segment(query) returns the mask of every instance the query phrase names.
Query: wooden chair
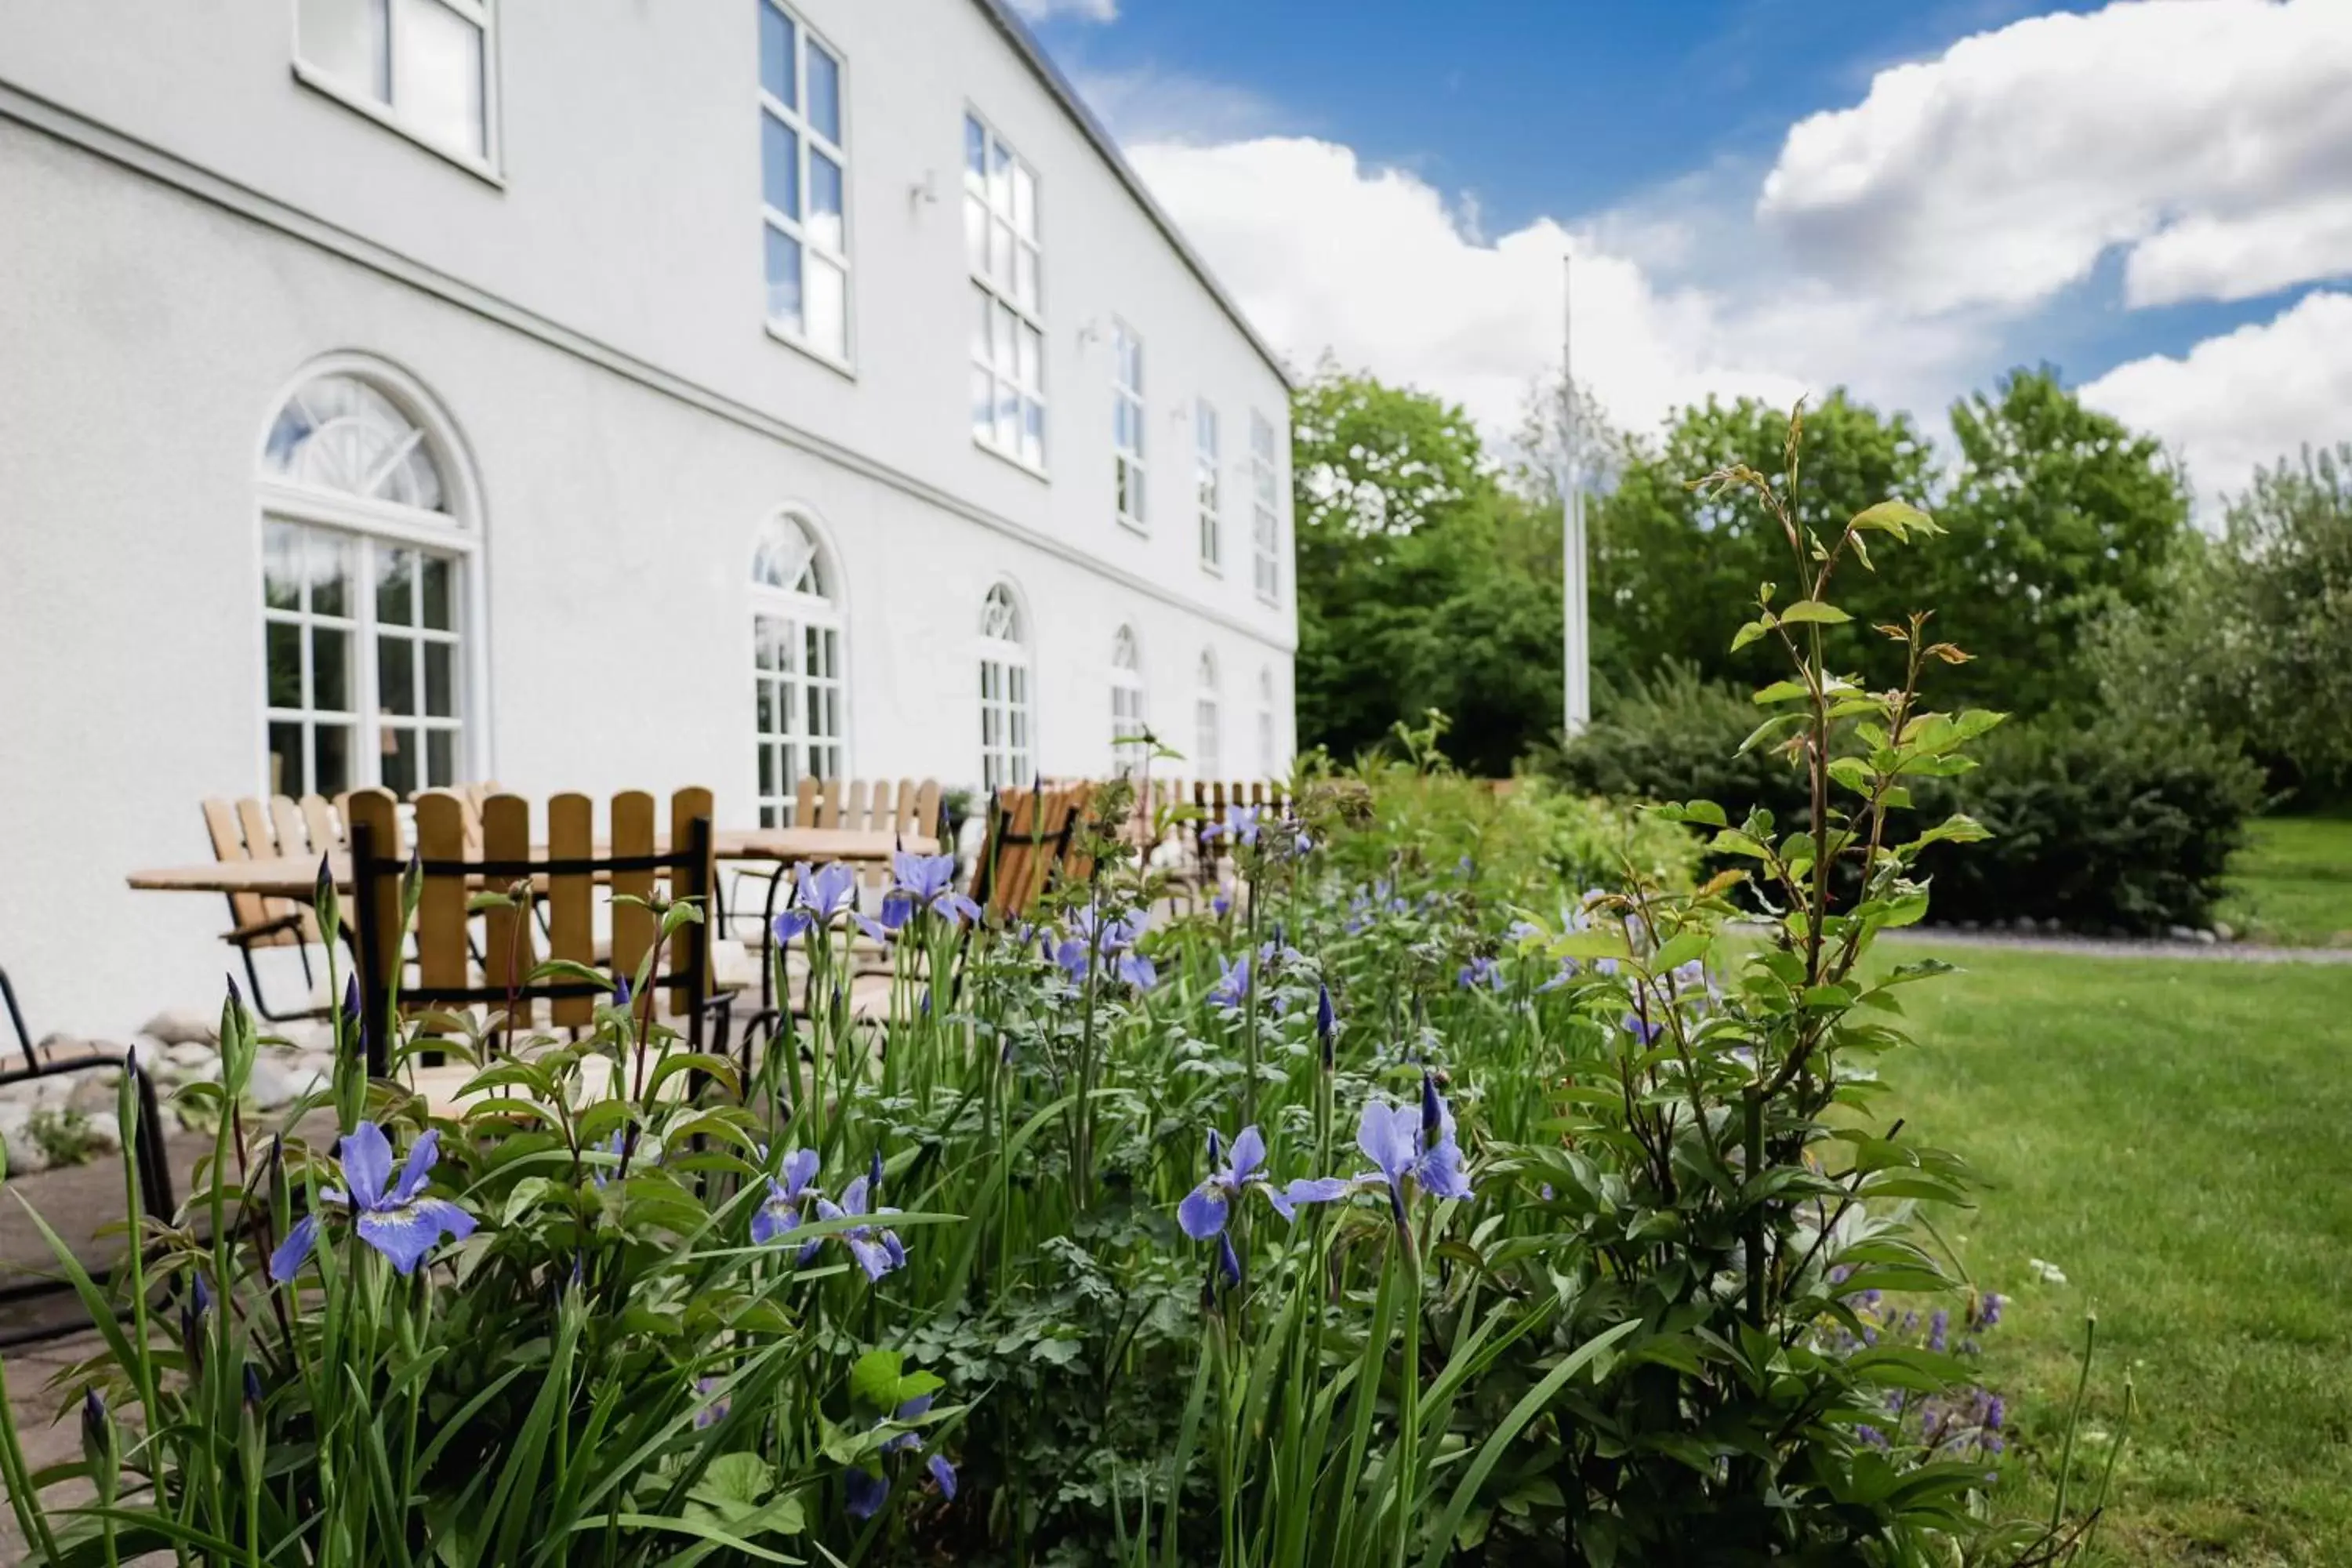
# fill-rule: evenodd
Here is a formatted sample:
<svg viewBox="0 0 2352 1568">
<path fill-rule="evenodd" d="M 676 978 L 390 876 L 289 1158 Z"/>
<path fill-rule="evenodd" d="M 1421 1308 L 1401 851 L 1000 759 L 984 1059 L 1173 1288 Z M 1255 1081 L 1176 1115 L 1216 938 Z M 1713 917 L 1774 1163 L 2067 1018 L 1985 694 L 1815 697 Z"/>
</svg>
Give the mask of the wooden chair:
<svg viewBox="0 0 2352 1568">
<path fill-rule="evenodd" d="M 232 925 L 221 939 L 239 952 L 247 979 L 247 988 L 257 1012 L 271 1022 L 325 1016 L 332 1002 L 307 994 L 315 984 L 308 949 L 320 939 L 312 910 L 299 900 L 234 892 L 226 896 Z M 296 800 L 280 795 L 266 803 L 251 796 L 233 802 L 211 797 L 202 802 L 202 812 L 215 855 L 223 862 L 280 858 L 310 858 L 342 847 L 342 829 L 335 807 L 315 794 Z M 254 955 L 257 949 L 291 946 L 299 952 L 306 987 L 305 1005 L 289 1010 L 271 1007 Z"/>
<path fill-rule="evenodd" d="M 604 983 L 530 978 L 541 961 L 540 930 L 530 907 L 545 900 L 547 956 L 597 968 L 593 900 L 600 879 L 611 892 L 609 972 L 633 977 L 656 938 L 656 915 L 625 898 L 650 899 L 661 883 L 670 901 L 701 900 L 708 910 L 713 885 L 711 792 L 689 787 L 672 795 L 667 847 L 656 837 L 656 799 L 646 792 L 624 792 L 611 801 L 609 839 L 601 853 L 593 836 L 593 805 L 586 795 L 567 793 L 548 801 L 545 853 L 534 851 L 530 802 L 513 795 L 491 794 L 480 802 L 480 855 L 467 854 L 467 816 L 455 792 L 425 791 L 415 802 L 415 845 L 420 874 L 413 984 L 400 958 L 400 882 L 408 857 L 394 797 L 381 789 L 353 792 L 347 808 L 354 890 L 354 941 L 371 1073 L 381 1076 L 388 1067 L 393 965 L 402 963 L 401 1007 L 405 1016 L 427 1016 L 473 1005 L 508 1009 L 507 1030 L 535 1027 L 541 1001 L 556 1027 L 587 1026 Z M 680 926 L 651 985 L 665 992 L 693 1047 L 700 1048 L 711 1018 L 723 1043 L 733 998 L 713 974 L 710 925 L 705 921 Z M 519 887 L 523 903 L 485 911 L 478 963 L 469 946 L 468 899 L 475 890 L 505 893 Z"/>
<path fill-rule="evenodd" d="M 999 791 L 990 799 L 988 832 L 974 877 L 974 900 L 987 911 L 1007 920 L 1024 917 L 1063 868 L 1077 822 L 1093 791 L 1091 784 L 1078 784 Z"/>
<path fill-rule="evenodd" d="M 137 1079 L 138 1121 L 132 1142 L 142 1209 L 149 1215 L 170 1222 L 176 1207 L 170 1163 L 153 1080 L 142 1072 Z M 89 1330 L 89 1321 L 79 1312 L 26 1322 L 18 1314 L 28 1303 L 51 1295 L 73 1296 L 75 1288 L 68 1279 L 26 1269 L 30 1277 L 0 1283 L 0 1347 L 12 1347 Z M 124 1057 L 94 1047 L 71 1056 L 37 1049 L 6 972 L 0 969 L 0 999 L 16 1038 L 19 1063 L 0 1063 L 0 1086 L 123 1064 Z M 92 1254 L 91 1242 L 104 1240 L 113 1226 L 79 1233 L 69 1227 L 66 1215 L 55 1216 L 78 1255 Z M 116 1283 L 110 1271 L 97 1266 L 103 1249 L 82 1260 L 102 1290 Z M 127 1205 L 119 1178 L 110 1184 L 113 1198 Z M 131 1307 L 126 1300 L 116 1307 L 119 1315 L 129 1315 Z M 162 1254 L 158 1247 L 148 1253 L 151 1263 Z M 142 1237 L 133 1237 L 133 1245 L 145 1245 Z"/>
</svg>

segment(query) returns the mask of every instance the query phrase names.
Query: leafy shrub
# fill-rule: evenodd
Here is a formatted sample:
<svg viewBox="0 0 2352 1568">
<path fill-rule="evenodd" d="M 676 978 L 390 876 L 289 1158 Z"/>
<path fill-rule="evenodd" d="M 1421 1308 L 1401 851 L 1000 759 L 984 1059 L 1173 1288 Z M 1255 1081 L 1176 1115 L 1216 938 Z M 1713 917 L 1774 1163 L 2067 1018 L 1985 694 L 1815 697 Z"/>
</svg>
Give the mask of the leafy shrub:
<svg viewBox="0 0 2352 1568">
<path fill-rule="evenodd" d="M 1874 937 L 1925 912 L 1919 856 L 1978 834 L 1964 817 L 1908 837 L 1885 831 L 1902 780 L 1950 773 L 1991 718 L 1926 711 L 1916 683 L 1934 647 L 1910 627 L 1899 694 L 1837 691 L 1800 631 L 1770 723 L 1850 794 L 1791 825 L 1687 800 L 1640 822 L 1538 787 L 1501 797 L 1446 769 L 1422 731 L 1402 762 L 1308 772 L 1293 820 L 1237 807 L 1214 827 L 1239 871 L 1234 898 L 1179 902 L 1109 835 L 1132 797 L 1108 785 L 1078 843 L 1087 870 L 1013 926 L 979 920 L 939 858 L 903 857 L 889 900 L 866 910 L 847 868 L 802 868 L 768 954 L 806 964 L 808 1016 L 783 1019 L 748 1068 L 691 1049 L 654 1017 L 647 979 L 556 967 L 612 994 L 579 1038 L 442 1043 L 480 1064 L 463 1115 L 436 1114 L 409 1078 L 423 1034 L 404 1026 L 387 1079 L 370 1080 L 349 1010 L 329 1103 L 291 1107 L 283 1133 L 222 1113 L 204 1182 L 180 1215 L 145 1216 L 123 1278 L 127 1323 L 60 1247 L 108 1346 L 79 1370 L 90 1505 L 42 1509 L 13 1432 L 0 1426 L 0 1479 L 40 1563 L 110 1563 L 151 1550 L 236 1564 L 623 1564 L 720 1560 L 1055 1565 L 1454 1565 L 2063 1561 L 2073 1526 L 1992 1523 L 1997 1409 L 1935 1330 L 1914 1335 L 1875 1291 L 1981 1324 L 1993 1307 L 1948 1275 L 1912 1205 L 1967 1196 L 1958 1163 L 1872 1119 L 1905 987 L 1938 967 L 1876 963 Z M 1726 941 L 1734 883 L 1690 884 L 1685 826 L 1704 826 L 1786 911 L 1768 931 Z M 1828 621 L 1831 573 L 1864 529 L 1908 541 L 1932 527 L 1907 509 L 1874 508 L 1809 567 L 1810 598 L 1759 616 L 1763 630 Z M 253 1021 L 233 997 L 222 1018 L 222 1081 L 181 1089 L 195 1104 L 232 1109 L 257 1048 Z M 869 1021 L 847 1003 L 854 931 L 887 955 L 887 1004 Z M 333 1114 L 335 1152 L 293 1135 L 311 1110 Z M 664 942 L 703 911 L 662 908 Z M 1626 879 L 1578 897 L 1604 860 Z"/>
<path fill-rule="evenodd" d="M 1973 771 L 1912 784 L 1917 821 L 1965 811 L 1993 836 L 1963 853 L 1939 846 L 1922 858 L 1920 871 L 1935 879 L 1939 921 L 2053 920 L 2073 929 L 2158 934 L 2169 926 L 2207 924 L 2229 855 L 2240 845 L 2243 819 L 2261 804 L 2261 776 L 2237 752 L 2189 721 L 2155 723 L 2116 713 L 2084 724 L 2057 715 L 2003 726 L 1988 736 Z M 1763 716 L 1747 695 L 1671 669 L 1620 696 L 1604 717 L 1545 763 L 1568 785 L 1625 799 L 1715 799 L 1737 820 L 1759 808 L 1780 821 L 1801 819 L 1808 806 L 1803 775 L 1779 749 L 1760 744 L 1728 761 Z"/>
<path fill-rule="evenodd" d="M 1937 917 L 1947 921 L 2032 918 L 2084 930 L 2159 935 L 2168 927 L 2209 924 L 2229 858 L 2243 841 L 2243 822 L 2262 803 L 2261 772 L 2237 750 L 2196 729 L 2155 731 L 2114 719 L 2083 727 L 2051 720 L 2002 728 L 1987 739 L 1980 769 L 1958 778 L 1924 783 L 1916 792 L 1922 813 L 1965 810 L 1993 836 L 1964 853 L 1940 846 L 1923 859 L 1921 869 L 1934 878 Z"/>
</svg>

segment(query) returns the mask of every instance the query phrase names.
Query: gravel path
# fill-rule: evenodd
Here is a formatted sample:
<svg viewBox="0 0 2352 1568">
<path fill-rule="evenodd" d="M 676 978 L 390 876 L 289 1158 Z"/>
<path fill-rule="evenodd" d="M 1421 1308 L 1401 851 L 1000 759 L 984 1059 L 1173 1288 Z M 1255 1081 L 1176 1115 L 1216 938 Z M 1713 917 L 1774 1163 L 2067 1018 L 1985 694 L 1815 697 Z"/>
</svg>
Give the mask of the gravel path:
<svg viewBox="0 0 2352 1568">
<path fill-rule="evenodd" d="M 2104 958 L 2134 958 L 2172 961 L 2263 963 L 2352 964 L 2352 948 L 2295 948 L 2242 942 L 2205 943 L 2181 941 L 2115 939 L 1985 931 L 1967 931 L 1941 927 L 1913 927 L 1882 933 L 1882 940 L 1898 942 L 2039 952 Z"/>
</svg>

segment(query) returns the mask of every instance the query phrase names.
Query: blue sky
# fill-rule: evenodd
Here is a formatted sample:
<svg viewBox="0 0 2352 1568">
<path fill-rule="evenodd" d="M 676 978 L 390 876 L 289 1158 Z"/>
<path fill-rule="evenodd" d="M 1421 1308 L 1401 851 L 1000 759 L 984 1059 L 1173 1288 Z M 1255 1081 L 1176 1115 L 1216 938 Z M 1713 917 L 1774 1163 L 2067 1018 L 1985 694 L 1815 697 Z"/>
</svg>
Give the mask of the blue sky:
<svg viewBox="0 0 2352 1568">
<path fill-rule="evenodd" d="M 1579 336 L 1602 398 L 1630 428 L 1709 390 L 1780 395 L 1837 383 L 1940 424 L 1941 405 L 2011 364 L 2053 362 L 2095 400 L 2167 438 L 2206 489 L 2235 484 L 2252 462 L 2301 440 L 2352 438 L 2352 369 L 2330 377 L 2352 333 L 2352 4 L 2345 0 L 2215 0 L 2063 7 L 2024 0 L 1660 0 L 1648 4 L 1248 0 L 1024 0 L 1040 37 L 1265 332 L 1294 358 L 1339 357 L 1462 399 L 1490 426 L 1509 422 L 1512 378 L 1536 374 L 1558 337 L 1557 253 L 1577 251 Z M 1293 278 L 1333 279 L 1354 301 L 1318 302 Z M 1365 322 L 1409 315 L 1392 332 Z"/>
</svg>

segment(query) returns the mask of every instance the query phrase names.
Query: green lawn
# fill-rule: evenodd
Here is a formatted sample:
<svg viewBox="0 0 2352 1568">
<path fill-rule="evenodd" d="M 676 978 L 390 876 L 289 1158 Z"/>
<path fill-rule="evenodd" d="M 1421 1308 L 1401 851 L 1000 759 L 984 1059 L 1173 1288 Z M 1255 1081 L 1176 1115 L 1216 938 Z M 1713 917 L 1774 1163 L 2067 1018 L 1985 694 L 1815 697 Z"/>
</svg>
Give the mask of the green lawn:
<svg viewBox="0 0 2352 1568">
<path fill-rule="evenodd" d="M 1950 949 L 1943 953 L 1968 972 L 1914 988 L 1909 1013 L 1923 1047 L 1887 1064 L 1912 1130 L 1970 1160 L 1988 1186 L 1978 1211 L 1949 1216 L 1945 1229 L 1976 1279 L 2015 1302 L 1987 1344 L 1988 1383 L 2009 1393 L 2021 1447 L 2016 1503 L 2043 1497 L 2088 1309 L 2098 1311 L 2101 1349 L 2087 1428 L 2113 1433 L 2128 1367 L 2143 1411 L 2125 1456 L 2096 1560 L 2105 1563 L 2352 1564 L 2352 967 L 2098 959 Z M 2065 1286 L 2036 1282 L 2032 1258 L 2063 1268 Z"/>
<path fill-rule="evenodd" d="M 2231 862 L 2229 894 L 2219 910 L 2220 918 L 2262 940 L 2294 945 L 2352 945 L 2352 817 L 2263 817 L 2249 824 L 2249 843 Z"/>
</svg>

